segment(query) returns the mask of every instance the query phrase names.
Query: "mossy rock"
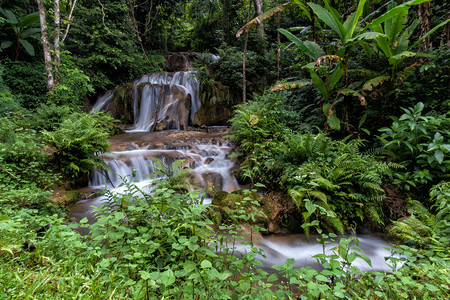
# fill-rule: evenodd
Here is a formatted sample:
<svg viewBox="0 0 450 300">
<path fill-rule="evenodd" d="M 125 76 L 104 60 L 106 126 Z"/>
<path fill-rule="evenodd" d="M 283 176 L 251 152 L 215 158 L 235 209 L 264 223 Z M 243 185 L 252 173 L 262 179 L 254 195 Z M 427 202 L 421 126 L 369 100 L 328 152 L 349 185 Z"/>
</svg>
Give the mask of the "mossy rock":
<svg viewBox="0 0 450 300">
<path fill-rule="evenodd" d="M 267 229 L 269 224 L 269 219 L 262 207 L 251 202 L 258 201 L 259 204 L 259 198 L 262 198 L 258 193 L 239 190 L 231 193 L 220 191 L 214 194 L 212 204 L 217 208 L 217 212 L 220 212 L 221 217 L 220 219 L 222 223 L 238 223 L 258 225 L 263 228 Z M 253 214 L 253 218 L 249 217 Z"/>
</svg>

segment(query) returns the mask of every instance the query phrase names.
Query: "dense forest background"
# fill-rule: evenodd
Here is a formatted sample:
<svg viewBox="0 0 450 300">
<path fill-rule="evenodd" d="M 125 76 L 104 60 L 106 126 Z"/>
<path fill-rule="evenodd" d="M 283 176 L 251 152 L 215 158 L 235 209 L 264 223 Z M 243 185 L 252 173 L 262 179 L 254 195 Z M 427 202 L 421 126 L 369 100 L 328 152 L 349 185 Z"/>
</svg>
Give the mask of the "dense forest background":
<svg viewBox="0 0 450 300">
<path fill-rule="evenodd" d="M 325 1 L 225 0 L 71 0 L 0 0 L 0 298 L 114 298 L 263 299 L 376 298 L 391 299 L 404 298 L 445 299 L 450 295 L 448 279 L 450 200 L 449 167 L 449 97 L 450 25 L 447 1 L 329 0 Z M 174 182 L 186 174 L 181 170 L 174 179 L 159 179 L 153 193 L 142 198 L 129 182 L 126 195 L 108 195 L 110 204 L 120 208 L 112 212 L 105 206 L 95 225 L 81 223 L 91 231 L 82 237 L 67 220 L 67 206 L 80 198 L 79 188 L 86 185 L 89 174 L 105 165 L 96 154 L 108 151 L 110 136 L 122 132 L 118 122 L 105 112 L 86 113 L 100 94 L 128 83 L 143 74 L 165 71 L 164 55 L 170 52 L 196 52 L 193 68 L 199 81 L 202 105 L 231 110 L 233 115 L 224 125 L 232 126 L 230 136 L 239 168 L 236 172 L 241 184 L 249 188 L 230 198 L 237 202 L 222 225 L 213 223 L 221 209 L 201 205 L 198 193 L 174 188 Z M 297 215 L 297 232 L 320 234 L 319 243 L 328 244 L 328 238 L 368 228 L 396 239 L 401 258 L 391 260 L 392 272 L 361 272 L 350 265 L 357 258 L 368 260 L 357 251 L 356 238 L 341 238 L 334 254 L 316 256 L 323 269 L 293 268 L 290 259 L 270 274 L 258 267 L 257 247 L 236 257 L 233 249 L 221 246 L 220 239 L 242 239 L 241 224 L 247 224 L 253 235 L 262 228 L 256 221 L 265 208 L 256 191 L 267 194 L 277 193 Z"/>
</svg>

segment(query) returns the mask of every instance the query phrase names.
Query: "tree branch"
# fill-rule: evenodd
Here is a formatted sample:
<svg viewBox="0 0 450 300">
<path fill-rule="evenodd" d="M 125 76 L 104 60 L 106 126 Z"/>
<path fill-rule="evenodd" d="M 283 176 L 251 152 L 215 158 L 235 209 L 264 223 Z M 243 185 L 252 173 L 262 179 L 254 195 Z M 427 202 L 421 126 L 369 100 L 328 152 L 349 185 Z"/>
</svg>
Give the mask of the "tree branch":
<svg viewBox="0 0 450 300">
<path fill-rule="evenodd" d="M 74 0 L 73 4 L 72 5 L 71 10 L 69 14 L 68 20 L 68 24 L 65 31 L 64 35 L 61 41 L 62 44 L 66 38 L 70 27 L 73 20 L 73 12 L 77 2 L 77 0 Z"/>
</svg>

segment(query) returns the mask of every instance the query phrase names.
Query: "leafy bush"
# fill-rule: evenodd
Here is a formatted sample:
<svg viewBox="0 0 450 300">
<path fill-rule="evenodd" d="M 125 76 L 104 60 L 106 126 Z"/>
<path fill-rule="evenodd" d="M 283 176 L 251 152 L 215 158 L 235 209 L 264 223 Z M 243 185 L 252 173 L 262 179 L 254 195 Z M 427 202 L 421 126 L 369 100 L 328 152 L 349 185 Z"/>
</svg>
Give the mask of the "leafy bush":
<svg viewBox="0 0 450 300">
<path fill-rule="evenodd" d="M 390 127 L 380 129 L 381 134 L 380 139 L 384 145 L 384 147 L 395 161 L 400 162 L 408 168 L 403 173 L 398 172 L 394 183 L 403 185 L 407 191 L 413 188 L 419 189 L 424 186 L 429 186 L 433 183 L 437 183 L 440 180 L 448 178 L 450 163 L 448 156 L 450 149 L 448 142 L 449 135 L 447 130 L 450 126 L 450 118 L 445 114 L 437 116 L 427 115 L 423 115 L 424 104 L 420 102 L 413 107 L 404 109 L 404 114 L 399 117 L 391 117 L 394 121 Z"/>
<path fill-rule="evenodd" d="M 218 233 L 212 232 L 211 221 L 206 218 L 207 207 L 196 192 L 180 194 L 169 188 L 165 179 L 160 179 L 150 194 L 125 181 L 119 193 L 107 192 L 107 204 L 97 210 L 97 222 L 89 226 L 84 218 L 81 226 L 90 229 L 85 237 L 71 229 L 79 224 L 68 225 L 54 214 L 43 214 L 36 210 L 28 209 L 12 210 L 0 205 L 0 272 L 3 284 L 0 297 L 22 298 L 29 296 L 47 298 L 80 297 L 122 299 L 198 298 L 235 299 L 237 295 L 254 299 L 278 299 L 286 297 L 304 299 L 361 299 L 374 298 L 409 299 L 413 297 L 428 298 L 449 298 L 448 263 L 440 256 L 403 245 L 392 251 L 403 256 L 387 258 L 392 270 L 385 272 L 363 272 L 353 264 L 357 260 L 364 260 L 370 267 L 371 261 L 361 253 L 357 238 L 341 238 L 336 247 L 330 247 L 330 243 L 335 236 L 322 234 L 318 240 L 323 246 L 324 252 L 314 255 L 321 267 L 317 270 L 309 267 L 294 268 L 294 259 L 287 259 L 283 265 L 274 265 L 271 270 L 262 267 L 256 256 L 264 253 L 253 244 L 253 235 L 258 233 L 258 227 L 250 227 L 246 234 L 239 224 L 222 225 Z M 239 222 L 255 217 L 255 213 L 243 208 L 237 210 L 235 217 Z M 246 251 L 238 251 L 235 246 L 237 242 L 248 247 Z M 441 187 L 436 187 L 436 197 L 441 194 Z M 250 197 L 244 197 L 244 201 L 253 202 Z"/>
<path fill-rule="evenodd" d="M 41 103 L 45 103 L 47 98 L 48 91 L 45 76 L 45 71 L 43 63 L 41 61 L 33 63 L 18 61 L 14 62 L 9 60 L 5 60 L 0 62 L 4 66 L 3 79 L 8 88 L 23 107 L 29 109 L 35 108 Z"/>
<path fill-rule="evenodd" d="M 435 255 L 447 260 L 450 256 L 447 250 L 450 245 L 450 233 L 448 229 L 450 224 L 450 183 L 447 181 L 434 186 L 430 191 L 430 199 L 433 203 L 432 210 L 426 209 L 420 201 L 411 201 L 409 209 L 411 216 L 393 222 L 394 226 L 391 228 L 391 232 L 398 237 L 404 242 L 424 249 L 433 251 Z"/>
<path fill-rule="evenodd" d="M 242 176 L 263 184 L 272 189 L 282 190 L 290 194 L 291 198 L 304 213 L 306 223 L 313 212 L 320 212 L 312 208 L 308 209 L 307 201 L 328 211 L 327 219 L 323 224 L 334 223 L 329 229 L 335 228 L 342 232 L 343 225 L 338 219 L 344 222 L 347 229 L 354 223 L 360 224 L 369 216 L 375 223 L 382 224 L 383 220 L 381 205 L 384 194 L 382 187 L 383 177 L 390 174 L 390 165 L 379 162 L 371 155 L 361 153 L 358 148 L 362 141 L 356 140 L 346 143 L 339 141 L 334 141 L 324 135 L 300 134 L 293 133 L 284 126 L 283 119 L 271 117 L 277 108 L 277 102 L 261 101 L 239 106 L 232 121 L 232 131 L 230 136 L 235 142 L 238 155 L 242 161 L 241 166 Z"/>
<path fill-rule="evenodd" d="M 62 172 L 66 179 L 76 179 L 84 176 L 92 171 L 94 167 L 105 166 L 101 159 L 96 156 L 97 153 L 105 152 L 110 147 L 107 138 L 109 134 L 98 120 L 98 114 L 93 114 L 75 113 L 63 121 L 55 131 L 48 131 L 44 130 L 43 134 L 49 143 L 55 147 L 54 160 L 58 169 Z"/>
<path fill-rule="evenodd" d="M 53 90 L 54 94 L 51 95 L 51 102 L 58 105 L 69 105 L 75 107 L 81 107 L 83 103 L 83 98 L 87 96 L 90 93 L 94 91 L 93 87 L 90 82 L 90 78 L 80 69 L 73 63 L 71 55 L 65 52 L 62 58 L 62 65 L 59 71 L 60 80 L 58 85 L 55 86 Z"/>
<path fill-rule="evenodd" d="M 305 162 L 287 167 L 282 176 L 283 184 L 288 188 L 293 201 L 300 207 L 304 208 L 307 200 L 335 213 L 345 224 L 345 229 L 357 224 L 367 223 L 367 218 L 378 224 L 383 224 L 382 205 L 384 194 L 382 187 L 383 177 L 390 173 L 390 165 L 379 162 L 371 155 L 360 153 L 359 148 L 360 140 L 354 140 L 348 143 L 338 142 L 332 142 L 329 138 L 320 135 L 316 136 L 302 136 L 298 137 L 297 157 L 302 153 Z M 307 205 L 306 210 L 311 213 Z"/>
</svg>

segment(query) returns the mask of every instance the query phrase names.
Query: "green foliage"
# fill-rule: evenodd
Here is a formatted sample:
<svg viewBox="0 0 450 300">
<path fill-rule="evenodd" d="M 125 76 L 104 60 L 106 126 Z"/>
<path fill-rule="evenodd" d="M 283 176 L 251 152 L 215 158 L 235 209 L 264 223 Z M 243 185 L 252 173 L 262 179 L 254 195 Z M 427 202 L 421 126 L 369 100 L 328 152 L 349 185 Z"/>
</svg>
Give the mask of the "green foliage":
<svg viewBox="0 0 450 300">
<path fill-rule="evenodd" d="M 393 251 L 403 256 L 387 258 L 392 269 L 386 272 L 362 272 L 355 264 L 356 260 L 363 260 L 371 267 L 371 261 L 361 253 L 357 238 L 341 238 L 336 245 L 330 248 L 330 244 L 336 236 L 322 234 L 319 240 L 325 251 L 314 256 L 322 267 L 318 270 L 308 267 L 294 268 L 294 259 L 287 259 L 283 265 L 274 265 L 271 270 L 260 268 L 261 264 L 255 256 L 264 254 L 253 243 L 253 237 L 258 231 L 258 227 L 250 227 L 245 234 L 240 225 L 229 224 L 221 226 L 222 233 L 214 233 L 206 216 L 207 206 L 203 205 L 197 193 L 180 194 L 167 187 L 163 179 L 150 194 L 129 183 L 123 183 L 120 193 L 106 192 L 107 204 L 97 210 L 97 221 L 91 225 L 86 224 L 87 219 L 81 220 L 81 226 L 89 229 L 87 235 L 82 236 L 70 226 L 55 215 L 43 214 L 31 209 L 12 210 L 0 205 L 0 274 L 3 284 L 0 296 L 21 298 L 25 297 L 66 298 L 156 299 L 165 298 L 233 299 L 237 296 L 258 299 L 279 299 L 283 297 L 305 299 L 360 299 L 375 298 L 408 299 L 412 297 L 429 298 L 445 298 L 449 295 L 448 276 L 448 262 L 436 255 L 402 245 Z M 244 203 L 235 216 L 239 222 L 255 218 L 258 211 L 250 212 L 244 207 L 251 207 Z M 239 252 L 235 247 L 237 242 L 248 247 L 246 251 Z M 39 236 L 36 232 L 48 224 L 50 228 Z M 247 196 L 243 200 L 254 204 L 251 198 L 251 191 L 247 191 Z M 32 251 L 22 246 L 26 241 L 36 249 Z M 436 189 L 435 197 L 443 191 L 443 186 Z"/>
<path fill-rule="evenodd" d="M 35 108 L 41 103 L 45 103 L 47 98 L 47 87 L 44 72 L 45 71 L 43 63 L 42 61 L 32 63 L 20 61 L 14 62 L 8 59 L 4 59 L 0 63 L 3 67 L 3 73 L 2 75 L 5 85 L 18 101 L 22 107 L 29 109 Z"/>
<path fill-rule="evenodd" d="M 39 16 L 37 12 L 25 16 L 19 20 L 16 16 L 12 11 L 0 8 L 0 13 L 6 18 L 6 22 L 10 24 L 11 27 L 15 34 L 14 41 L 10 41 L 6 40 L 1 43 L 0 48 L 2 50 L 14 45 L 15 51 L 15 60 L 18 60 L 21 47 L 23 47 L 30 56 L 34 56 L 35 52 L 34 48 L 29 39 L 40 40 L 40 28 L 32 26 L 39 22 Z"/>
<path fill-rule="evenodd" d="M 295 35 L 284 29 L 279 29 L 301 52 L 314 61 L 309 63 L 303 62 L 303 66 L 309 71 L 312 81 L 320 92 L 324 100 L 323 109 L 327 118 L 327 123 L 330 128 L 340 130 L 342 124 L 345 130 L 350 132 L 350 126 L 359 123 L 358 117 L 349 116 L 348 110 L 356 105 L 350 105 L 350 99 L 355 96 L 361 105 L 366 106 L 369 100 L 376 100 L 386 91 L 390 90 L 389 86 L 397 82 L 402 82 L 411 75 L 416 65 L 423 63 L 412 57 L 431 57 L 431 55 L 413 52 L 413 48 L 424 38 L 446 24 L 448 20 L 437 25 L 414 44 L 410 46 L 410 37 L 419 23 L 418 19 L 407 26 L 407 15 L 410 7 L 421 3 L 426 0 L 414 0 L 398 5 L 394 2 L 389 5 L 385 13 L 369 22 L 364 23 L 359 20 L 366 12 L 366 0 L 360 0 L 355 10 L 343 21 L 338 11 L 332 7 L 328 1 L 324 1 L 324 7 L 311 2 L 307 3 L 317 17 L 330 28 L 338 41 L 338 47 L 321 47 L 318 43 L 307 40 L 303 41 Z M 366 61 L 359 65 L 355 71 L 351 69 L 355 54 L 361 49 L 369 58 L 378 56 L 378 67 L 383 66 L 381 71 L 368 70 Z M 337 116 L 341 111 L 342 117 Z"/>
<path fill-rule="evenodd" d="M 185 168 L 183 166 L 184 160 L 176 160 L 169 166 L 159 159 L 154 157 L 149 158 L 153 161 L 154 165 L 153 167 L 157 170 L 150 175 L 158 177 L 164 176 L 162 177 L 168 178 L 164 182 L 164 187 L 172 189 L 179 192 L 185 192 L 189 191 L 192 183 L 190 178 L 188 177 L 188 173 L 193 169 Z"/>
<path fill-rule="evenodd" d="M 80 69 L 74 64 L 73 59 L 69 53 L 63 53 L 61 61 L 61 67 L 59 70 L 59 84 L 54 87 L 50 101 L 55 104 L 59 105 L 82 106 L 83 104 L 83 98 L 87 96 L 90 93 L 94 91 L 93 87 L 90 82 L 90 78 Z"/>
<path fill-rule="evenodd" d="M 52 146 L 56 147 L 56 151 L 53 158 L 57 167 L 64 175 L 68 179 L 76 179 L 91 172 L 96 167 L 103 167 L 104 163 L 95 154 L 104 152 L 110 147 L 107 138 L 110 135 L 98 120 L 101 115 L 97 113 L 92 114 L 76 113 L 63 121 L 55 131 L 44 131 L 42 132 L 46 139 Z"/>
<path fill-rule="evenodd" d="M 450 245 L 450 234 L 449 230 L 450 214 L 450 183 L 447 181 L 434 186 L 430 191 L 430 199 L 433 203 L 431 212 L 423 206 L 419 201 L 411 201 L 409 210 L 412 216 L 394 222 L 391 232 L 402 239 L 406 243 L 414 245 L 427 250 L 433 251 L 435 255 L 443 259 L 448 260 L 450 255 L 447 250 Z"/>
<path fill-rule="evenodd" d="M 132 80 L 140 75 L 151 72 L 159 67 L 157 62 L 162 60 L 158 57 L 150 56 L 152 67 L 146 62 L 140 48 L 137 37 L 132 25 L 129 6 L 127 1 L 114 1 L 106 0 L 100 5 L 95 1 L 90 1 L 79 3 L 74 11 L 74 19 L 70 31 L 70 36 L 65 43 L 65 49 L 72 53 L 75 66 L 68 68 L 68 72 L 76 72 L 77 80 L 87 81 L 77 69 L 82 70 L 83 74 L 89 78 L 89 82 L 97 92 L 106 90 L 123 83 Z M 131 21 L 123 21 L 124 18 Z"/>
<path fill-rule="evenodd" d="M 450 151 L 450 146 L 447 141 L 448 139 L 448 133 L 447 129 L 450 124 L 450 119 L 444 114 L 435 117 L 431 115 L 423 115 L 424 103 L 420 102 L 413 107 L 403 109 L 405 113 L 399 117 L 391 117 L 394 121 L 390 128 L 384 128 L 380 129 L 381 134 L 380 139 L 383 143 L 385 148 L 394 159 L 395 161 L 402 162 L 407 168 L 404 173 L 397 174 L 397 180 L 393 183 L 403 184 L 406 190 L 413 188 L 418 188 L 437 182 L 442 179 L 448 178 L 449 165 L 448 154 Z"/>
<path fill-rule="evenodd" d="M 242 97 L 242 66 L 243 52 L 235 47 L 229 47 L 224 44 L 217 50 L 220 58 L 212 62 L 210 66 L 212 79 L 231 89 L 231 97 L 239 104 Z M 250 96 L 254 93 L 260 93 L 264 91 L 267 86 L 276 81 L 276 62 L 274 59 L 276 53 L 269 51 L 261 55 L 253 51 L 247 51 L 246 56 L 246 67 L 247 89 L 248 95 Z"/>
<path fill-rule="evenodd" d="M 19 103 L 12 94 L 8 91 L 3 91 L 1 92 L 0 93 L 0 117 L 4 117 L 8 116 L 12 113 L 14 113 L 20 110 L 21 108 L 20 104 Z"/>
<path fill-rule="evenodd" d="M 48 207 L 47 202 L 47 198 L 49 194 L 45 189 L 52 185 L 59 178 L 53 171 L 48 157 L 45 153 L 44 146 L 40 141 L 39 136 L 36 131 L 22 127 L 14 122 L 12 118 L 6 118 L 0 118 L 0 126 L 2 129 L 0 136 L 0 206 L 19 207 L 30 207 L 43 208 Z"/>
<path fill-rule="evenodd" d="M 332 143 L 330 139 L 319 135 L 302 137 L 298 139 L 297 155 L 302 154 L 305 158 L 304 162 L 290 167 L 283 174 L 284 185 L 288 187 L 292 198 L 298 207 L 306 208 L 308 219 L 314 210 L 307 207 L 307 200 L 328 211 L 333 211 L 345 224 L 346 228 L 352 227 L 352 222 L 361 224 L 368 218 L 379 224 L 383 224 L 382 203 L 384 192 L 382 188 L 383 176 L 388 175 L 390 167 L 386 164 L 378 162 L 373 156 L 359 152 L 359 140 L 354 140 L 346 144 L 342 142 Z M 333 216 L 325 215 L 331 225 L 339 230 L 343 226 L 333 220 Z M 308 152 L 317 154 L 309 156 Z"/>
<path fill-rule="evenodd" d="M 69 118 L 70 114 L 74 112 L 74 109 L 69 106 L 62 105 L 58 105 L 54 103 L 49 104 L 40 104 L 36 109 L 35 115 L 36 117 L 34 121 L 34 126 L 40 129 L 50 130 L 54 130 L 58 128 L 62 121 Z"/>
<path fill-rule="evenodd" d="M 320 213 L 315 217 L 323 221 L 322 225 L 332 230 L 342 231 L 342 221 L 347 229 L 351 227 L 353 222 L 361 225 L 367 217 L 379 224 L 383 224 L 382 203 L 384 192 L 382 188 L 383 177 L 390 174 L 390 169 L 395 164 L 388 164 L 377 161 L 372 155 L 361 153 L 359 149 L 361 141 L 355 140 L 348 143 L 333 140 L 321 134 L 316 135 L 293 133 L 284 126 L 282 118 L 275 118 L 275 111 L 279 109 L 279 104 L 274 96 L 280 94 L 268 94 L 267 98 L 273 101 L 250 102 L 244 105 L 239 106 L 232 120 L 232 129 L 230 137 L 236 144 L 236 150 L 241 162 L 241 175 L 253 182 L 261 182 L 269 188 L 287 192 L 299 209 L 304 212 L 304 220 L 308 223 L 311 216 Z"/>
</svg>

